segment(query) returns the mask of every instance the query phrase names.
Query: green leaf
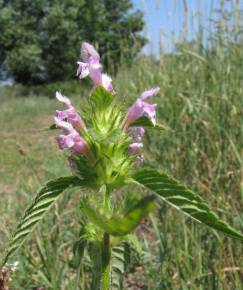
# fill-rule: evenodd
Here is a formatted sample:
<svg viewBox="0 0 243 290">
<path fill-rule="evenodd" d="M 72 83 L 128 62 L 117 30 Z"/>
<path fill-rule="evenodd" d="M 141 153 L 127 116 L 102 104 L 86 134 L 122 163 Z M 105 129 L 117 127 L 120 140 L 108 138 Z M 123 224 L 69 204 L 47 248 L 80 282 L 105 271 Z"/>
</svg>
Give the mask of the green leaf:
<svg viewBox="0 0 243 290">
<path fill-rule="evenodd" d="M 54 124 L 51 125 L 47 127 L 45 127 L 41 130 L 43 131 L 56 130 L 59 128 Z"/>
<path fill-rule="evenodd" d="M 140 126 L 143 127 L 159 129 L 164 130 L 171 130 L 170 128 L 164 125 L 160 124 L 153 124 L 153 123 L 150 119 L 145 116 L 143 116 L 141 117 L 129 125 L 131 128 L 131 126 L 134 127 Z"/>
<path fill-rule="evenodd" d="M 189 216 L 199 222 L 203 223 L 212 228 L 220 231 L 230 236 L 238 239 L 243 240 L 243 235 L 239 232 L 221 220 L 219 218 L 216 214 L 212 212 L 204 201 L 197 195 L 192 191 L 187 188 L 178 182 L 174 179 L 165 174 L 163 174 L 154 169 L 144 168 L 139 170 L 133 175 L 133 179 L 138 183 L 158 194 L 162 199 L 166 201 L 171 205 L 182 211 Z"/>
<path fill-rule="evenodd" d="M 114 95 L 113 95 L 108 91 L 104 88 L 100 86 L 95 89 L 96 90 L 92 93 L 91 97 L 91 101 L 94 103 L 94 107 L 99 110 L 102 110 L 107 108 L 110 106 L 114 99 Z"/>
<path fill-rule="evenodd" d="M 39 192 L 30 206 L 26 209 L 25 213 L 17 227 L 10 241 L 9 240 L 9 245 L 6 251 L 6 255 L 4 259 L 3 266 L 7 262 L 9 258 L 23 243 L 26 239 L 29 234 L 33 231 L 38 222 L 42 219 L 44 215 L 50 207 L 58 198 L 62 192 L 66 189 L 71 186 L 76 186 L 81 185 L 81 181 L 79 178 L 72 176 L 68 177 L 62 177 L 55 180 L 49 181 Z"/>
<path fill-rule="evenodd" d="M 130 210 L 122 217 L 115 216 L 108 218 L 101 214 L 96 210 L 95 210 L 89 206 L 87 200 L 82 202 L 81 209 L 88 217 L 94 224 L 101 228 L 106 232 L 114 236 L 123 236 L 128 234 L 136 228 L 142 219 L 154 210 L 154 206 L 155 195 L 145 197 L 141 200 Z"/>
</svg>

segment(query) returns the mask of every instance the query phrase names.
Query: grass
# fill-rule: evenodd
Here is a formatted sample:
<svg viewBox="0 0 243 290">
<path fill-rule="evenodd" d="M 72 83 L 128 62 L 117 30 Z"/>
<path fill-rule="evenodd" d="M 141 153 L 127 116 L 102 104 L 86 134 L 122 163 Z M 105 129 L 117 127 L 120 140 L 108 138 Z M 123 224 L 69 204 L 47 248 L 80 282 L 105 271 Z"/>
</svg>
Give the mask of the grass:
<svg viewBox="0 0 243 290">
<path fill-rule="evenodd" d="M 149 132 L 147 139 L 147 155 L 145 159 L 154 166 L 154 159 L 160 168 L 172 174 L 192 188 L 202 196 L 221 217 L 240 229 L 242 225 L 242 191 L 241 187 L 242 177 L 241 167 L 242 141 L 241 111 L 242 105 L 242 71 L 239 66 L 243 62 L 242 53 L 238 46 L 226 54 L 221 51 L 212 55 L 201 52 L 202 59 L 189 56 L 183 47 L 177 57 L 165 57 L 163 63 L 158 69 L 158 65 L 142 59 L 139 66 L 140 70 L 136 73 L 138 66 L 134 66 L 131 72 L 122 72 L 118 78 L 121 91 L 136 95 L 144 88 L 159 84 L 161 88 L 161 94 L 157 99 L 159 115 L 159 120 L 169 126 L 173 131 L 163 132 L 159 137 L 157 132 Z M 242 276 L 242 260 L 241 256 L 242 246 L 239 242 L 233 241 L 194 223 L 163 204 L 159 216 L 161 222 L 157 225 L 156 236 L 153 242 L 160 245 L 160 251 L 155 253 L 151 243 L 147 243 L 146 253 L 149 257 L 146 263 L 147 274 L 155 284 L 150 284 L 149 289 L 240 289 Z M 128 82 L 131 77 L 134 83 Z M 143 239 L 145 246 L 147 237 Z"/>
<path fill-rule="evenodd" d="M 145 161 L 171 174 L 200 194 L 217 213 L 223 219 L 238 229 L 242 228 L 242 140 L 243 60 L 242 45 L 218 46 L 210 51 L 184 43 L 175 55 L 161 55 L 160 63 L 148 57 L 142 57 L 130 68 L 121 68 L 114 81 L 117 92 L 129 106 L 144 89 L 159 85 L 162 93 L 153 100 L 158 104 L 158 122 L 166 125 L 171 129 L 159 132 L 146 132 Z M 242 259 L 242 244 L 198 224 L 161 202 L 156 214 L 143 222 L 137 231 L 141 242 L 141 249 L 132 255 L 125 279 L 124 289 L 141 289 L 160 290 L 164 289 L 201 290 L 207 289 L 224 290 L 241 289 L 243 276 Z M 71 96 L 75 104 L 80 104 L 87 90 L 76 81 L 68 83 L 51 84 L 45 87 L 27 88 L 18 86 L 2 89 L 0 93 L 0 122 L 1 126 L 0 169 L 0 259 L 9 235 L 38 188 L 48 179 L 69 173 L 68 165 L 62 153 L 57 150 L 54 138 L 55 133 L 41 130 L 51 124 L 53 112 L 60 106 L 50 96 L 58 89 Z M 79 192 L 67 192 L 54 207 L 14 259 L 20 262 L 18 269 L 12 276 L 11 289 L 49 289 L 53 290 L 66 289 L 75 289 L 76 270 L 72 262 L 72 242 L 77 238 L 80 216 L 78 206 Z M 90 270 L 90 260 L 86 256 L 82 284 L 87 285 Z"/>
</svg>

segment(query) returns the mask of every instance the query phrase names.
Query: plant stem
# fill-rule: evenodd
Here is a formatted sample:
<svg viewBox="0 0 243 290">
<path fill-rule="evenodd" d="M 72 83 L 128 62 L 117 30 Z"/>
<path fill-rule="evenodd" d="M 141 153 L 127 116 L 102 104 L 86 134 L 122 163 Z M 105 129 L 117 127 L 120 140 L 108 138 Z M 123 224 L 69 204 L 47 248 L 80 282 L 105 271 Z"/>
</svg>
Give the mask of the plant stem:
<svg viewBox="0 0 243 290">
<path fill-rule="evenodd" d="M 110 290 L 111 279 L 110 275 L 111 269 L 110 263 L 111 253 L 110 240 L 110 236 L 108 233 L 104 233 L 103 241 L 102 258 L 102 290 Z"/>
<path fill-rule="evenodd" d="M 105 189 L 104 197 L 103 208 L 105 213 L 109 213 L 110 209 L 110 192 L 107 186 L 106 187 L 106 191 Z"/>
</svg>

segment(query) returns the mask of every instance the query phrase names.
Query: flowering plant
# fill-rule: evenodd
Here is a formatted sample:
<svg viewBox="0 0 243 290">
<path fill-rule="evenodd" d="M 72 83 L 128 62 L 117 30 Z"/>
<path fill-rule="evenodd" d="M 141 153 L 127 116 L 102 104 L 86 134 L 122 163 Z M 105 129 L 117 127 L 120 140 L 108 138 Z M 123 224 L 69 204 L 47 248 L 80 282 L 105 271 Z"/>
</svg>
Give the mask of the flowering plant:
<svg viewBox="0 0 243 290">
<path fill-rule="evenodd" d="M 60 149 L 66 151 L 73 175 L 50 181 L 39 191 L 33 202 L 27 209 L 19 225 L 17 227 L 7 249 L 3 265 L 6 264 L 10 257 L 21 245 L 53 203 L 58 199 L 62 192 L 68 188 L 72 187 L 82 188 L 84 194 L 81 196 L 80 209 L 85 217 L 77 244 L 75 243 L 74 251 L 81 264 L 82 255 L 85 247 L 89 247 L 90 255 L 93 261 L 94 272 L 90 289 L 119 289 L 121 282 L 122 270 L 114 272 L 113 256 L 118 245 L 122 245 L 122 242 L 132 240 L 134 230 L 141 220 L 156 209 L 156 202 L 159 199 L 167 202 L 195 220 L 228 235 L 243 240 L 243 235 L 219 219 L 217 215 L 211 211 L 201 197 L 168 175 L 153 168 L 143 167 L 143 136 L 147 128 L 161 129 L 161 126 L 156 123 L 156 104 L 150 104 L 150 99 L 160 92 L 159 86 L 145 91 L 140 96 L 127 111 L 124 110 L 122 103 L 116 98 L 111 79 L 108 75 L 102 72 L 102 65 L 100 64 L 100 56 L 93 46 L 87 43 L 83 43 L 81 48 L 81 57 L 83 62 L 78 62 L 77 75 L 80 79 L 89 76 L 94 84 L 86 106 L 83 108 L 81 116 L 73 106 L 70 100 L 59 92 L 56 93 L 56 99 L 66 106 L 66 109 L 62 111 L 57 111 L 54 118 L 55 128 L 61 130 L 58 136 L 55 138 Z M 117 190 L 125 186 L 137 185 L 145 189 L 144 196 L 138 200 L 129 199 L 129 196 L 122 200 L 114 198 Z M 128 197 L 129 203 L 124 202 Z"/>
</svg>

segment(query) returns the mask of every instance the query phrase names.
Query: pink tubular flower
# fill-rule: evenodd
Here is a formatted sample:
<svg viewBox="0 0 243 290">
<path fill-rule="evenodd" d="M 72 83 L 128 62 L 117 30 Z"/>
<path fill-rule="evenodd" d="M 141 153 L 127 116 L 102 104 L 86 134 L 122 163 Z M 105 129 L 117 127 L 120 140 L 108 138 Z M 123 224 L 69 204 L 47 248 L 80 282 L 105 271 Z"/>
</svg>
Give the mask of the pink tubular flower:
<svg viewBox="0 0 243 290">
<path fill-rule="evenodd" d="M 159 92 L 160 88 L 156 87 L 146 91 L 144 91 L 134 104 L 129 109 L 125 119 L 125 126 L 126 128 L 132 123 L 141 117 L 144 116 L 148 117 L 152 122 L 154 125 L 156 122 L 155 118 L 156 116 L 156 104 L 150 104 L 143 101 L 155 95 Z"/>
<path fill-rule="evenodd" d="M 86 42 L 84 42 L 81 47 L 81 51 L 80 52 L 81 54 L 81 58 L 87 63 L 91 59 L 99 61 L 100 59 L 100 57 L 98 53 L 92 45 Z"/>
<path fill-rule="evenodd" d="M 64 134 L 60 134 L 56 139 L 58 143 L 60 149 L 69 149 L 76 153 L 78 153 L 88 157 L 89 153 L 89 149 L 87 145 L 83 139 L 70 123 L 63 121 L 56 117 L 54 117 L 55 122 L 56 126 L 62 129 Z"/>
<path fill-rule="evenodd" d="M 86 129 L 85 125 L 83 121 L 72 105 L 70 100 L 66 97 L 61 94 L 62 93 L 56 92 L 56 98 L 61 102 L 65 104 L 65 105 L 69 108 L 63 111 L 56 111 L 56 117 L 61 121 L 66 119 L 67 121 L 71 123 L 73 127 L 78 128 Z"/>
<path fill-rule="evenodd" d="M 109 91 L 113 91 L 112 83 L 112 79 L 107 75 L 103 73 L 102 72 L 102 66 L 100 63 L 100 57 L 98 53 L 93 46 L 86 42 L 84 42 L 81 47 L 81 57 L 84 62 L 77 62 L 78 66 L 77 71 L 77 77 L 78 75 L 80 79 L 87 77 L 89 75 L 92 80 L 94 84 L 94 89 L 98 86 L 102 86 Z"/>
<path fill-rule="evenodd" d="M 156 88 L 153 88 L 149 90 L 144 91 L 141 95 L 140 98 L 142 101 L 146 100 L 146 99 L 151 97 L 159 93 L 160 89 L 159 87 L 154 87 Z"/>
</svg>

